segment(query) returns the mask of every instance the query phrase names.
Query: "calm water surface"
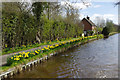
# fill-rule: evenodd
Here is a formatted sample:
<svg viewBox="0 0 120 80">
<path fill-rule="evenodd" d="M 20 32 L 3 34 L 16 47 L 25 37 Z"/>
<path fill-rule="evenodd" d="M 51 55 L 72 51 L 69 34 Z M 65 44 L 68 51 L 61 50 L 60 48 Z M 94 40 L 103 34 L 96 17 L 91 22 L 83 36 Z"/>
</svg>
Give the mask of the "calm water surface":
<svg viewBox="0 0 120 80">
<path fill-rule="evenodd" d="M 102 39 L 94 41 L 91 42 L 80 46 L 81 47 L 74 48 L 66 52 L 58 54 L 57 56 L 53 57 L 41 64 L 39 64 L 30 70 L 28 70 L 22 73 L 15 76 L 15 78 L 105 78 L 103 77 L 112 78 L 117 78 L 118 76 L 118 34 L 114 34 L 116 35 L 110 36 L 110 37 L 106 39 Z"/>
</svg>

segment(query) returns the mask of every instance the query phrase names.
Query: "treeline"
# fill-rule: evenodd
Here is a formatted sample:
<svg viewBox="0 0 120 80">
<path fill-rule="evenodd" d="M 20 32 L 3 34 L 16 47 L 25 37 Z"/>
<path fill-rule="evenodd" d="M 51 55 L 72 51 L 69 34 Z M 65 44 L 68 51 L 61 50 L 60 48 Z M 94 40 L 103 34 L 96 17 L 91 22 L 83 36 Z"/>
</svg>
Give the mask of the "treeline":
<svg viewBox="0 0 120 80">
<path fill-rule="evenodd" d="M 58 39 L 59 40 L 63 38 L 77 37 L 81 35 L 83 31 L 83 28 L 81 24 L 80 23 L 79 17 L 78 10 L 73 8 L 72 6 L 61 5 L 60 3 L 56 3 L 40 2 L 34 2 L 30 3 L 22 2 L 12 2 L 8 3 L 8 2 L 2 4 L 2 42 L 3 48 L 10 48 L 18 46 L 27 45 L 44 42 L 49 40 L 50 41 Z"/>
<path fill-rule="evenodd" d="M 108 33 L 118 32 L 119 30 L 117 29 L 119 29 L 118 25 L 116 25 L 112 22 L 114 21 L 108 20 L 106 22 L 106 26 L 103 28 L 102 33 L 103 35 L 108 36 L 110 34 Z"/>
</svg>

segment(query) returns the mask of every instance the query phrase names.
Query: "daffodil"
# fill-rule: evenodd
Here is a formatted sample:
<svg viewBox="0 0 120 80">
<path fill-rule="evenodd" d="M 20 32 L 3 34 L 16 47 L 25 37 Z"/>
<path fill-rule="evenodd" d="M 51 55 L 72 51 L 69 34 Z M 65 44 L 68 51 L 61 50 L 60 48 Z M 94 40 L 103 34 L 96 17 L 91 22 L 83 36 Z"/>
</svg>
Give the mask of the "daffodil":
<svg viewBox="0 0 120 80">
<path fill-rule="evenodd" d="M 21 59 L 19 58 L 14 59 L 17 61 Z"/>
<path fill-rule="evenodd" d="M 35 55 L 35 53 L 31 53 L 34 55 Z"/>
<path fill-rule="evenodd" d="M 25 54 L 25 52 L 22 53 Z"/>
<path fill-rule="evenodd" d="M 56 47 L 60 45 L 56 44 L 55 47 L 56 45 Z"/>
<path fill-rule="evenodd" d="M 16 58 L 13 59 L 16 60 Z"/>
<path fill-rule="evenodd" d="M 26 54 L 25 52 L 25 57 L 29 57 L 27 52 Z"/>
<path fill-rule="evenodd" d="M 7 44 L 5 44 L 5 47 L 7 47 Z"/>
<path fill-rule="evenodd" d="M 45 46 L 44 48 L 46 48 Z"/>
<path fill-rule="evenodd" d="M 54 48 L 54 46 L 50 46 L 50 48 Z"/>
<path fill-rule="evenodd" d="M 19 57 L 22 57 L 22 55 L 19 55 Z"/>
<path fill-rule="evenodd" d="M 13 57 L 10 58 L 13 59 Z"/>
<path fill-rule="evenodd" d="M 45 48 L 48 50 L 50 48 Z"/>
</svg>

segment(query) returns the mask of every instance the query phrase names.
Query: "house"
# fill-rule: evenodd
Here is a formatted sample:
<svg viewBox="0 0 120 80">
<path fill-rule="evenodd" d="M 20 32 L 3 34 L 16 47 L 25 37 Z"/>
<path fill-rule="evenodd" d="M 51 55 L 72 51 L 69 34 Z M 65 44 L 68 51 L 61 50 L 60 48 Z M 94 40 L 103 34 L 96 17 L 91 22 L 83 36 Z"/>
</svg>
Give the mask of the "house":
<svg viewBox="0 0 120 80">
<path fill-rule="evenodd" d="M 88 31 L 89 32 L 92 32 L 92 30 L 94 34 L 95 33 L 96 27 L 96 25 L 89 19 L 91 18 L 87 16 L 87 17 L 82 19 L 82 23 L 84 28 L 84 33 L 86 36 Z M 93 34 L 88 34 L 88 35 L 92 35 Z"/>
</svg>

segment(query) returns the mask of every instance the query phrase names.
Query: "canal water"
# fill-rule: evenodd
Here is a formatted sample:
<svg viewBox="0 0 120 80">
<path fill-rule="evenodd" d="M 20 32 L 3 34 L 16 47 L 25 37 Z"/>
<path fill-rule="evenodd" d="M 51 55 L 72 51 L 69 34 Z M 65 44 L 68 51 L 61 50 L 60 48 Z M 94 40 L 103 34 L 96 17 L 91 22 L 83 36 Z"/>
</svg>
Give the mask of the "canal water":
<svg viewBox="0 0 120 80">
<path fill-rule="evenodd" d="M 108 37 L 110 38 L 104 39 L 96 40 L 86 44 L 80 46 L 72 49 L 66 52 L 62 53 L 59 54 L 40 64 L 39 64 L 30 70 L 28 70 L 13 77 L 16 78 L 118 78 L 118 34 L 115 34 L 115 35 Z"/>
</svg>

